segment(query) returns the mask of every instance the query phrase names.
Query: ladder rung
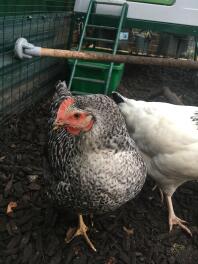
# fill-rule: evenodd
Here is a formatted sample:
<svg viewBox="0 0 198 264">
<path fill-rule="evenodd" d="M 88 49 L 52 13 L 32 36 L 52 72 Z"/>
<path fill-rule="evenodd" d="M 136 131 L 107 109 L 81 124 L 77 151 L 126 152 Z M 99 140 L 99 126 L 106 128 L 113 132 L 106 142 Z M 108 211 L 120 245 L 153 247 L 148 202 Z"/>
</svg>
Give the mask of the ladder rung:
<svg viewBox="0 0 198 264">
<path fill-rule="evenodd" d="M 78 62 L 77 64 L 77 68 L 79 65 L 80 67 L 89 68 L 100 69 L 104 69 L 104 67 L 100 65 L 96 65 L 93 63 L 87 64 Z"/>
<path fill-rule="evenodd" d="M 86 37 L 83 39 L 87 40 L 100 41 L 112 43 L 114 43 L 114 40 L 104 39 L 100 38 L 96 38 Z"/>
<path fill-rule="evenodd" d="M 72 94 L 83 95 L 93 95 L 93 93 L 84 92 L 78 91 L 73 90 L 75 91 L 73 91 L 72 89 Z"/>
<path fill-rule="evenodd" d="M 116 27 L 104 26 L 100 25 L 88 24 L 87 27 L 91 27 L 103 29 L 114 30 L 118 29 Z"/>
<path fill-rule="evenodd" d="M 88 82 L 99 83 L 103 84 L 106 82 L 102 80 L 88 78 L 82 77 L 73 77 L 73 79 L 78 80 L 87 81 Z"/>
<path fill-rule="evenodd" d="M 111 5 L 120 6 L 124 6 L 122 5 L 126 2 L 121 3 L 109 2 L 104 2 L 106 1 L 103 2 L 99 1 L 101 2 L 95 1 L 93 2 L 96 4 L 100 4 Z"/>
</svg>

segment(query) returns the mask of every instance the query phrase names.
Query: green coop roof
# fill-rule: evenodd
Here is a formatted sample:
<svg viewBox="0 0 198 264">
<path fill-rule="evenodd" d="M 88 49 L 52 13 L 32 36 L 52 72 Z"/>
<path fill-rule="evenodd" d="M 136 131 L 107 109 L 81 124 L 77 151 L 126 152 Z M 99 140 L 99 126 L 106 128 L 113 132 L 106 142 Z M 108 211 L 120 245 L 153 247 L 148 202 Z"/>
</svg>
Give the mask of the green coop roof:
<svg viewBox="0 0 198 264">
<path fill-rule="evenodd" d="M 127 1 L 138 2 L 152 4 L 165 5 L 169 5 L 167 6 L 173 5 L 176 0 L 129 0 Z"/>
</svg>

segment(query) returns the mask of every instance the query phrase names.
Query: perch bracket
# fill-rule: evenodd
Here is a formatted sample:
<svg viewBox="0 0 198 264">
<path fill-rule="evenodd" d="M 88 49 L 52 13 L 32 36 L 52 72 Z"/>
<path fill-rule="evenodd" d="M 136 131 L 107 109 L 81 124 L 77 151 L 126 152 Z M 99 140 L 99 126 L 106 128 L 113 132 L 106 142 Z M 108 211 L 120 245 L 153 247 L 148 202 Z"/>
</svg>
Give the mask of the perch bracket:
<svg viewBox="0 0 198 264">
<path fill-rule="evenodd" d="M 20 59 L 29 58 L 29 59 L 33 57 L 34 56 L 40 56 L 41 52 L 41 48 L 39 47 L 37 47 L 30 43 L 24 38 L 18 38 L 15 44 L 14 53 L 15 51 L 15 56 Z"/>
</svg>

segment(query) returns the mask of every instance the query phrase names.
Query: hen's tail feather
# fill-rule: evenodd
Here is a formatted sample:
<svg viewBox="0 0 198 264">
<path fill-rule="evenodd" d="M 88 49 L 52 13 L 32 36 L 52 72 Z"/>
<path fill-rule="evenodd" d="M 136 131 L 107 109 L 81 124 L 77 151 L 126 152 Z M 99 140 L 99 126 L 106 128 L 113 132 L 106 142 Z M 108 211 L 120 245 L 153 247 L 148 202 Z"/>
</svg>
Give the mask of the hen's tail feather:
<svg viewBox="0 0 198 264">
<path fill-rule="evenodd" d="M 65 81 L 61 81 L 59 80 L 56 86 L 55 91 L 56 89 L 55 93 L 54 97 L 56 97 L 53 99 L 56 99 L 64 97 L 70 96 L 72 95 L 70 91 L 68 89 Z"/>
</svg>

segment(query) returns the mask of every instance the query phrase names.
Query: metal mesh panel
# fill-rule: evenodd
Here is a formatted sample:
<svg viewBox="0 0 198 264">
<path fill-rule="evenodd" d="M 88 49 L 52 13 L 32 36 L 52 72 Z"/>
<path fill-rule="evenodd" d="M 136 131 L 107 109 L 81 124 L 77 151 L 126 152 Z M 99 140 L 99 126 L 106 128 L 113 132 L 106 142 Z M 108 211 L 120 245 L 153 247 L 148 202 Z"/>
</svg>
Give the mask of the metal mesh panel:
<svg viewBox="0 0 198 264">
<path fill-rule="evenodd" d="M 36 58 L 29 60 L 20 61 L 14 57 L 13 49 L 16 39 L 20 37 L 26 37 L 30 43 L 31 42 L 38 46 L 49 47 L 66 48 L 69 35 L 71 16 L 71 12 L 73 9 L 74 1 L 65 1 L 61 0 L 57 1 L 47 0 L 31 1 L 20 0 L 16 1 L 1 1 L 0 6 L 0 122 L 4 121 L 11 114 L 19 112 L 32 103 L 40 99 L 52 86 L 56 80 L 62 68 L 64 61 L 51 58 Z"/>
</svg>

